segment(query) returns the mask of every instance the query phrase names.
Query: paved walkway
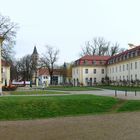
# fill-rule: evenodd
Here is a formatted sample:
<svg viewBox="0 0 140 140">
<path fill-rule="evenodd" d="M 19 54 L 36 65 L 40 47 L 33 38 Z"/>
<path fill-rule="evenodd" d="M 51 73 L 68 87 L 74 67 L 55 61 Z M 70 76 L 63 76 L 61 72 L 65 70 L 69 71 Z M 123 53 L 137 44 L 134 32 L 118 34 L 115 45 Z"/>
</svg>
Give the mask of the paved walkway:
<svg viewBox="0 0 140 140">
<path fill-rule="evenodd" d="M 19 121 L 0 121 L 0 139 L 3 140 L 139 140 L 140 138 L 140 122 L 139 115 L 140 117 L 140 112 L 135 112 L 131 113 L 126 113 L 110 114 L 89 116 L 75 117 L 66 117 L 50 119 L 39 120 Z"/>
<path fill-rule="evenodd" d="M 140 100 L 140 91 L 138 92 L 136 92 L 136 96 L 135 97 L 135 92 L 134 91 L 132 92 L 127 92 L 127 93 L 126 95 L 125 91 L 117 91 L 117 96 L 115 96 L 115 90 L 108 90 L 104 89 L 102 90 L 88 91 L 70 91 L 71 94 L 90 94 L 102 96 L 108 96 L 115 97 L 123 99 L 127 99 Z"/>
<path fill-rule="evenodd" d="M 37 94 L 37 90 L 36 89 L 36 94 L 32 95 L 11 95 L 5 94 L 5 96 L 60 96 L 75 94 L 73 95 L 78 94 L 90 94 L 102 96 L 106 96 L 115 97 L 117 98 L 131 100 L 129 99 L 136 100 L 140 100 L 140 91 L 138 91 L 137 90 L 136 95 L 134 91 L 132 92 L 127 92 L 127 93 L 126 95 L 125 91 L 117 91 L 117 96 L 115 96 L 115 90 L 111 90 L 103 89 L 101 90 L 85 91 L 68 91 L 52 90 L 48 90 L 51 91 L 59 92 L 63 92 L 66 94 Z M 1 95 L 0 97 L 2 97 Z"/>
</svg>

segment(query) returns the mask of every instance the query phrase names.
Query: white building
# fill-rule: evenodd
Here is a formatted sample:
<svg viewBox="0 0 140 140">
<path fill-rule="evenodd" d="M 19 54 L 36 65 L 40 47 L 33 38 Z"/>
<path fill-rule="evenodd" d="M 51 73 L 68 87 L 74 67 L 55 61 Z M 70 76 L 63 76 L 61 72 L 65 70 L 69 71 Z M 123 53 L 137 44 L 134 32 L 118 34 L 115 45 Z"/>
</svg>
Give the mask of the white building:
<svg viewBox="0 0 140 140">
<path fill-rule="evenodd" d="M 86 86 L 89 85 L 91 86 L 97 83 L 101 83 L 105 81 L 104 80 L 108 78 L 110 80 L 108 81 L 114 82 L 129 81 L 130 83 L 137 80 L 140 80 L 140 46 L 138 46 L 134 48 L 123 52 L 114 56 L 110 57 L 111 56 L 89 56 L 87 55 L 75 61 L 75 63 L 72 69 L 72 75 L 73 85 L 77 86 L 78 85 L 82 85 Z"/>
<path fill-rule="evenodd" d="M 107 75 L 111 81 L 124 81 L 124 80 L 132 82 L 130 81 L 133 81 L 140 80 L 140 46 L 138 46 L 134 48 L 126 51 L 115 56 L 109 58 L 107 62 Z"/>
<path fill-rule="evenodd" d="M 39 85 L 47 84 L 46 85 L 46 86 L 50 84 L 50 77 L 49 72 L 47 68 L 41 68 L 39 69 L 38 70 L 38 79 Z M 62 73 L 62 70 L 60 69 L 54 69 L 53 78 L 53 82 L 52 80 L 53 84 L 54 85 L 58 85 L 62 83 L 63 79 L 63 77 L 61 73 Z"/>
</svg>

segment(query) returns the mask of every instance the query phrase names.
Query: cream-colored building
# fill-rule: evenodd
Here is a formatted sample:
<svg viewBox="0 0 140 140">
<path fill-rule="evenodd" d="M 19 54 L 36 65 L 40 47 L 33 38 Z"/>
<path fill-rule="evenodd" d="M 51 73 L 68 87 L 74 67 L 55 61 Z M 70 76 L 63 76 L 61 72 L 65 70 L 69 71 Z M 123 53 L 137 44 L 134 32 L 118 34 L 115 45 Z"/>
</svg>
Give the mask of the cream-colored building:
<svg viewBox="0 0 140 140">
<path fill-rule="evenodd" d="M 106 69 L 107 71 L 106 66 L 106 61 L 111 57 L 107 56 L 89 56 L 87 55 L 75 61 L 75 63 L 72 69 L 72 75 L 73 85 L 75 86 L 82 85 L 87 86 L 91 86 L 95 84 L 105 80 L 106 72 L 107 74 Z"/>
<path fill-rule="evenodd" d="M 72 75 L 73 85 L 78 86 L 78 85 L 82 85 L 87 86 L 87 85 L 91 86 L 97 83 L 101 83 L 105 81 L 108 77 L 108 81 L 116 83 L 122 82 L 126 82 L 130 84 L 134 82 L 135 81 L 139 81 L 140 79 L 140 46 L 138 46 L 134 48 L 121 53 L 111 57 L 107 56 L 85 56 L 75 61 L 74 65 L 72 69 Z"/>
<path fill-rule="evenodd" d="M 138 46 L 134 48 L 126 51 L 115 56 L 109 58 L 109 60 L 107 62 L 107 75 L 111 81 L 117 81 L 115 82 L 125 81 L 129 81 L 130 83 L 137 80 L 140 80 L 140 46 Z"/>
</svg>

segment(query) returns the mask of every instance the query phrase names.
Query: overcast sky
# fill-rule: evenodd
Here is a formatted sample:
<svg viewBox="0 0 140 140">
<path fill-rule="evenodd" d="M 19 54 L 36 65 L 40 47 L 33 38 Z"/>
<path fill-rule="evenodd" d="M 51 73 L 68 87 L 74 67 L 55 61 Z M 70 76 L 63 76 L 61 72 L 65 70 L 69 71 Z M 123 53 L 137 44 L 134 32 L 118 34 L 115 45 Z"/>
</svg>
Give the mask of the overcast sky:
<svg viewBox="0 0 140 140">
<path fill-rule="evenodd" d="M 19 58 L 27 54 L 31 54 L 33 50 L 35 44 L 39 53 L 41 54 L 46 51 L 44 46 L 47 44 L 57 47 L 60 51 L 59 59 L 58 63 L 61 64 L 65 61 L 70 62 L 78 58 L 82 45 L 84 45 L 85 41 L 91 40 L 94 37 L 102 36 L 107 40 L 113 42 L 119 42 L 121 47 L 126 48 L 128 47 L 127 43 L 132 43 L 138 45 L 140 44 L 140 16 L 139 12 L 140 0 L 0 0 L 0 13 L 5 16 L 9 16 L 12 21 L 19 23 L 20 29 L 18 32 L 16 40 L 18 41 L 15 47 L 16 57 Z"/>
</svg>

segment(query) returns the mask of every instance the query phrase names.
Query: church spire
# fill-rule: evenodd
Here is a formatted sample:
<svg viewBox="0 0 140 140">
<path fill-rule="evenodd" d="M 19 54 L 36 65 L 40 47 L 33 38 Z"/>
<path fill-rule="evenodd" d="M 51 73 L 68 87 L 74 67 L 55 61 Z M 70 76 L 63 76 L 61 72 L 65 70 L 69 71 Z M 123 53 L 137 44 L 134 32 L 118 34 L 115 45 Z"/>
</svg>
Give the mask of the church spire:
<svg viewBox="0 0 140 140">
<path fill-rule="evenodd" d="M 36 47 L 35 45 L 34 47 L 33 54 L 39 55 L 38 54 Z"/>
</svg>

